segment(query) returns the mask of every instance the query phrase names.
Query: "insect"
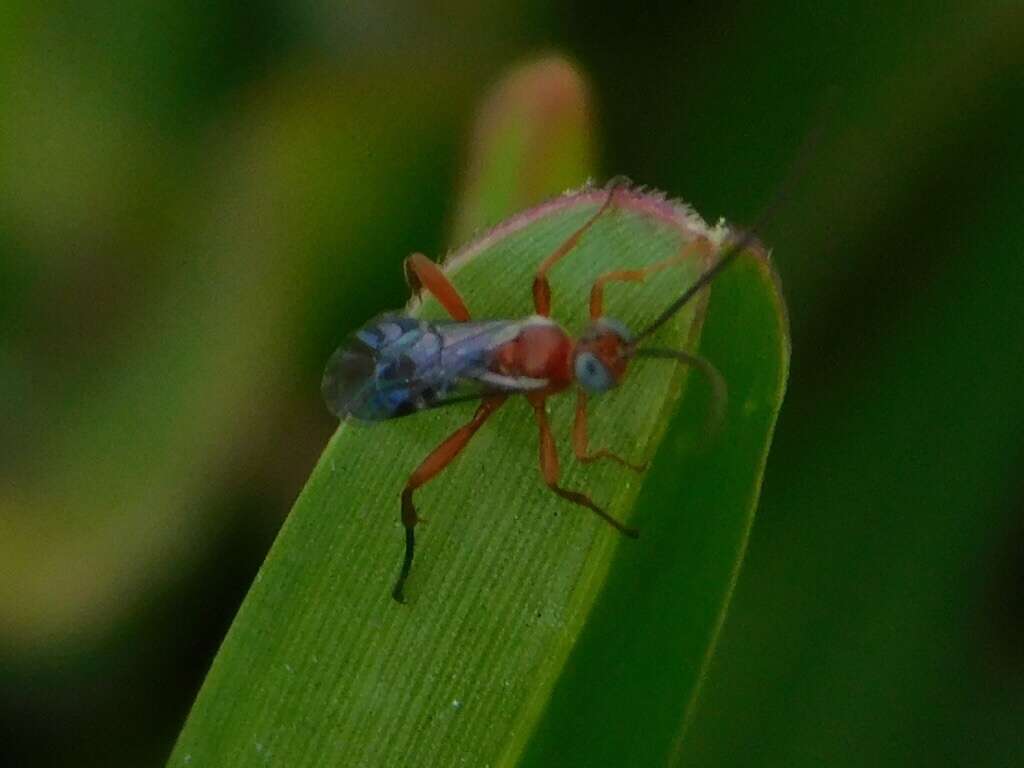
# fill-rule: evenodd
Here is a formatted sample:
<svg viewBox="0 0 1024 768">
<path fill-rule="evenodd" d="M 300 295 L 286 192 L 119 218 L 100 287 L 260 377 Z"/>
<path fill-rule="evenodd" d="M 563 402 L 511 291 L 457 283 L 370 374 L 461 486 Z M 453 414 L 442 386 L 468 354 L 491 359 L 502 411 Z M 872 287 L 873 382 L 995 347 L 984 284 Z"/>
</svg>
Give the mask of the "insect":
<svg viewBox="0 0 1024 768">
<path fill-rule="evenodd" d="M 590 293 L 590 324 L 576 341 L 551 317 L 552 299 L 548 276 L 551 269 L 571 252 L 598 219 L 614 210 L 616 195 L 625 185 L 619 178 L 608 184 L 602 205 L 539 265 L 532 286 L 535 315 L 521 319 L 473 321 L 463 299 L 438 266 L 421 254 L 414 254 L 405 261 L 406 276 L 414 293 L 424 289 L 434 295 L 452 319 L 439 323 L 400 314 L 386 314 L 373 320 L 352 335 L 328 360 L 321 388 L 329 409 L 339 417 L 370 421 L 390 419 L 466 400 L 480 401 L 473 417 L 439 444 L 410 475 L 400 497 L 401 518 L 405 531 L 405 554 L 392 596 L 401 603 L 414 556 L 416 524 L 420 521 L 413 499 L 414 493 L 449 465 L 490 417 L 513 395 L 523 395 L 532 407 L 539 431 L 541 474 L 546 485 L 562 499 L 590 510 L 622 534 L 635 538 L 639 532 L 606 513 L 586 494 L 560 485 L 559 459 L 545 408 L 547 398 L 575 386 L 578 395 L 571 444 L 580 461 L 610 460 L 638 473 L 645 469 L 606 449 L 590 450 L 586 416 L 589 399 L 620 385 L 633 358 L 661 358 L 692 366 L 708 377 L 719 405 L 725 400 L 725 382 L 711 362 L 683 351 L 640 346 L 717 276 L 752 240 L 751 232 L 732 240 L 723 249 L 701 235 L 685 244 L 676 255 L 642 268 L 611 271 L 596 278 Z M 635 334 L 603 311 L 604 288 L 610 282 L 642 282 L 647 276 L 700 255 L 709 259 L 719 250 L 719 258 L 648 326 Z"/>
</svg>

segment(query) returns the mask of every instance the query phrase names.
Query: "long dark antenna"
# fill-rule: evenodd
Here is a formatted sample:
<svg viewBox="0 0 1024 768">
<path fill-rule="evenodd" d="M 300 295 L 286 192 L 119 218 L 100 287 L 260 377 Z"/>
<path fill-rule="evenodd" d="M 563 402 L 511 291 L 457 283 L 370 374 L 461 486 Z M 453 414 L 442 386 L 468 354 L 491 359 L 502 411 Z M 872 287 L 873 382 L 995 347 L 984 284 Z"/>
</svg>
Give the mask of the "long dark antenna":
<svg viewBox="0 0 1024 768">
<path fill-rule="evenodd" d="M 681 364 L 690 366 L 704 376 L 711 390 L 711 403 L 704 421 L 703 431 L 705 439 L 710 439 L 718 433 L 724 421 L 728 397 L 728 387 L 725 379 L 719 370 L 709 361 L 704 358 L 679 350 L 652 348 L 636 349 L 636 356 L 649 358 L 675 360 Z"/>
<path fill-rule="evenodd" d="M 712 281 L 722 271 L 756 238 L 756 228 L 750 228 L 744 232 L 743 236 L 728 247 L 716 263 L 701 275 L 679 298 L 674 301 L 648 326 L 633 337 L 633 341 L 637 342 L 649 336 L 666 322 L 691 300 L 693 296 Z"/>
<path fill-rule="evenodd" d="M 683 307 L 702 289 L 715 279 L 744 250 L 758 237 L 757 233 L 766 221 L 772 217 L 780 206 L 788 197 L 794 183 L 803 176 L 809 159 L 820 138 L 822 123 L 820 119 L 802 143 L 794 163 L 766 206 L 761 210 L 753 225 L 744 229 L 739 239 L 729 242 L 717 261 L 706 271 L 674 301 L 649 325 L 633 337 L 633 345 L 650 335 L 665 323 Z"/>
</svg>

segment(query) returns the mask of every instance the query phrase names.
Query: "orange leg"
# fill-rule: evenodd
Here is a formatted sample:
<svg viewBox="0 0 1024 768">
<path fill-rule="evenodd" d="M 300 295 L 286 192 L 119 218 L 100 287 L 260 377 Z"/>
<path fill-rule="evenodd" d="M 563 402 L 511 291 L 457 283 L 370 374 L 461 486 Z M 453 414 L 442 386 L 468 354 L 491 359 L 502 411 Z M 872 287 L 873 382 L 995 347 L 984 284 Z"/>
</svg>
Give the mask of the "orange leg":
<svg viewBox="0 0 1024 768">
<path fill-rule="evenodd" d="M 700 237 L 685 245 L 679 253 L 662 261 L 655 263 L 644 268 L 628 270 L 618 270 L 606 273 L 598 277 L 591 290 L 590 303 L 590 311 L 591 319 L 595 320 L 603 316 L 603 301 L 605 284 L 609 282 L 642 282 L 649 275 L 684 262 L 696 252 L 701 252 L 709 256 L 713 250 L 710 242 L 706 238 Z"/>
<path fill-rule="evenodd" d="M 437 475 L 457 456 L 487 419 L 505 402 L 506 396 L 487 398 L 480 404 L 471 420 L 450 435 L 443 443 L 433 450 L 411 475 L 401 495 L 402 521 L 405 527 L 406 541 L 405 555 L 399 577 L 393 589 L 393 598 L 399 602 L 404 602 L 404 584 L 409 575 L 413 559 L 415 542 L 414 529 L 417 522 L 426 522 L 426 520 L 418 517 L 412 500 L 413 492 Z"/>
<path fill-rule="evenodd" d="M 591 451 L 588 446 L 587 413 L 587 395 L 585 391 L 579 389 L 572 438 L 574 451 L 578 459 L 583 462 L 588 463 L 601 459 L 608 459 L 636 472 L 643 472 L 646 468 L 646 463 L 638 464 L 633 464 L 622 457 L 606 449 Z"/>
<path fill-rule="evenodd" d="M 528 397 L 534 409 L 540 433 L 540 461 L 543 478 L 550 489 L 560 497 L 592 511 L 617 530 L 632 538 L 638 537 L 639 531 L 624 524 L 611 516 L 599 507 L 585 494 L 563 488 L 558 483 L 560 470 L 557 452 L 545 409 L 545 397 Z"/>
<path fill-rule="evenodd" d="M 405 260 L 404 267 L 407 281 L 412 291 L 416 296 L 424 288 L 437 298 L 446 311 L 457 321 L 464 322 L 470 320 L 470 313 L 458 292 L 438 266 L 421 253 L 414 253 Z"/>
<path fill-rule="evenodd" d="M 616 177 L 609 183 L 607 197 L 597 211 L 565 240 L 556 250 L 547 257 L 538 269 L 533 284 L 533 295 L 536 314 L 546 317 L 550 315 L 551 303 L 551 291 L 547 276 L 548 271 L 563 257 L 575 247 L 583 235 L 611 205 L 616 190 L 627 181 L 621 177 Z"/>
</svg>

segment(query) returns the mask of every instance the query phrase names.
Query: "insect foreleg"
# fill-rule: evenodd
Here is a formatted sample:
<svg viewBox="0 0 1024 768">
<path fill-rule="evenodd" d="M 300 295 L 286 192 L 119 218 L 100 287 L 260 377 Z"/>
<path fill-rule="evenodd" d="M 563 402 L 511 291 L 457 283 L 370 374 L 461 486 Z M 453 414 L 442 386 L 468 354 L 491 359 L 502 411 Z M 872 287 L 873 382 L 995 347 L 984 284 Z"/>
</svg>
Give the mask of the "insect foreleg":
<svg viewBox="0 0 1024 768">
<path fill-rule="evenodd" d="M 640 269 L 610 271 L 598 277 L 592 286 L 590 298 L 590 314 L 592 321 L 604 316 L 603 300 L 605 285 L 609 282 L 641 282 L 650 275 L 673 266 L 683 263 L 697 253 L 702 253 L 709 257 L 713 250 L 711 243 L 705 237 L 700 237 L 685 245 L 678 254 Z"/>
<path fill-rule="evenodd" d="M 505 396 L 487 398 L 480 404 L 471 420 L 454 432 L 429 454 L 410 477 L 401 495 L 402 522 L 405 528 L 405 554 L 399 577 L 394 587 L 392 595 L 397 602 L 404 602 L 404 584 L 409 575 L 413 559 L 415 542 L 414 529 L 417 523 L 426 521 L 418 517 L 412 500 L 413 492 L 441 472 L 464 448 L 472 437 L 485 422 L 506 400 Z"/>
<path fill-rule="evenodd" d="M 646 463 L 636 464 L 630 462 L 624 458 L 606 449 L 591 451 L 589 445 L 587 422 L 587 394 L 582 389 L 578 391 L 577 402 L 572 438 L 574 453 L 581 462 L 588 463 L 601 459 L 611 460 L 635 472 L 643 472 L 646 468 Z"/>
<path fill-rule="evenodd" d="M 404 265 L 406 279 L 414 295 L 418 295 L 420 291 L 424 288 L 434 296 L 454 320 L 462 322 L 470 321 L 470 314 L 464 302 L 456 289 L 436 264 L 421 253 L 414 253 L 405 260 Z"/>
<path fill-rule="evenodd" d="M 560 497 L 592 511 L 617 530 L 633 539 L 640 535 L 637 530 L 622 523 L 608 514 L 594 503 L 588 496 L 583 493 L 566 489 L 559 485 L 559 463 L 556 448 L 545 409 L 543 397 L 530 397 L 529 399 L 534 409 L 540 433 L 540 461 L 543 478 L 550 489 Z"/>
</svg>

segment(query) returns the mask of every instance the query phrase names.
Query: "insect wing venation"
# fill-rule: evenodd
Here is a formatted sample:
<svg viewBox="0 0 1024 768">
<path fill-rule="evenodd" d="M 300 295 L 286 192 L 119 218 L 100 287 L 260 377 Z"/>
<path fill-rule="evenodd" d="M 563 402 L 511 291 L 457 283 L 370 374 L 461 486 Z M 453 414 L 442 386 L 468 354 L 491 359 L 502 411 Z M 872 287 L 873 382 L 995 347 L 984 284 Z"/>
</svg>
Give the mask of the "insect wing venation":
<svg viewBox="0 0 1024 768">
<path fill-rule="evenodd" d="M 340 417 L 350 415 L 358 419 L 373 421 L 389 419 L 458 401 L 482 397 L 502 390 L 487 380 L 494 349 L 517 335 L 519 324 L 512 321 L 490 321 L 463 323 L 433 323 L 401 315 L 386 315 L 369 323 L 350 337 L 328 360 L 322 385 L 323 394 L 331 411 Z"/>
</svg>

